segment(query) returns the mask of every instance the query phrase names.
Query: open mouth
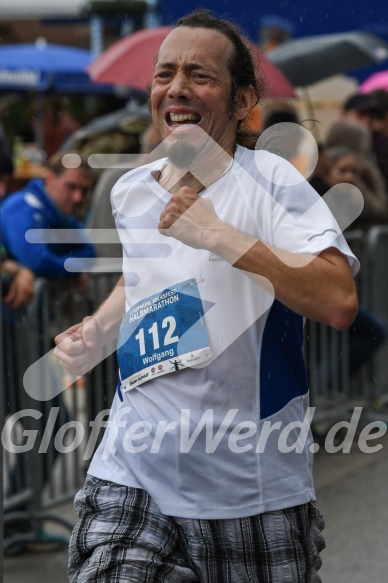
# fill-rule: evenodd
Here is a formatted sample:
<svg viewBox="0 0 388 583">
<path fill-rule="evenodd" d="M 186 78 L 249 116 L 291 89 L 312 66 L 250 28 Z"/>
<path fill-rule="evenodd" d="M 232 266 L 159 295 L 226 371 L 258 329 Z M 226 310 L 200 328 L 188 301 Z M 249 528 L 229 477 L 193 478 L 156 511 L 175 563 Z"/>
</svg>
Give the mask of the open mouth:
<svg viewBox="0 0 388 583">
<path fill-rule="evenodd" d="M 192 113 L 176 114 L 171 112 L 167 114 L 167 124 L 171 127 L 178 127 L 185 124 L 197 124 L 201 121 L 201 117 L 196 113 Z"/>
</svg>

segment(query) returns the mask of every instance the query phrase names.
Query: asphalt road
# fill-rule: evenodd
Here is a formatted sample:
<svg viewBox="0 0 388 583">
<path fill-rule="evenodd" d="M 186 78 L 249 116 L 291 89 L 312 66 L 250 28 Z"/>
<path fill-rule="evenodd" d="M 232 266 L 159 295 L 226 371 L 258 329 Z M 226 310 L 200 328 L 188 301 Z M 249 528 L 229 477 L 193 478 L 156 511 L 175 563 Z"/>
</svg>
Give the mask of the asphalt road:
<svg viewBox="0 0 388 583">
<path fill-rule="evenodd" d="M 388 555 L 387 551 L 388 531 L 388 434 L 376 442 L 382 444 L 382 449 L 376 453 L 362 453 L 355 444 L 350 453 L 327 453 L 321 449 L 316 455 L 314 470 L 318 504 L 326 519 L 325 535 L 327 547 L 323 552 L 323 566 L 321 572 L 323 583 L 386 583 L 388 579 Z M 4 583 L 39 583 L 46 582 L 64 583 L 68 581 L 66 573 L 67 553 L 65 547 L 55 551 L 47 552 L 37 549 L 31 552 L 14 557 L 4 558 Z M 70 504 L 60 509 L 61 513 L 70 518 L 75 518 Z"/>
</svg>

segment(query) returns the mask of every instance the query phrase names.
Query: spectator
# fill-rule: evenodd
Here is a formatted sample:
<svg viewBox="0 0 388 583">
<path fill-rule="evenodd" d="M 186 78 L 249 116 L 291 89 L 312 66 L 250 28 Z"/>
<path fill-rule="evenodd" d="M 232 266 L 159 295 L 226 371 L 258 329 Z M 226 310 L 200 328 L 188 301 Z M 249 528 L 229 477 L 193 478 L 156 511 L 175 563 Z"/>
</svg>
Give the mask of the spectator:
<svg viewBox="0 0 388 583">
<path fill-rule="evenodd" d="M 84 202 L 86 196 L 93 184 L 93 177 L 87 163 L 82 160 L 78 168 L 64 168 L 61 157 L 57 156 L 50 160 L 45 179 L 34 179 L 28 183 L 24 189 L 13 194 L 3 203 L 1 211 L 1 223 L 3 242 L 11 257 L 22 265 L 30 268 L 36 276 L 56 280 L 77 276 L 79 283 L 85 284 L 85 274 L 81 274 L 84 264 L 82 258 L 93 258 L 95 254 L 94 248 L 80 229 L 81 224 L 76 216 Z M 26 233 L 31 229 L 71 229 L 80 232 L 75 241 L 74 234 L 70 242 L 56 242 L 55 231 L 49 242 L 30 243 L 26 238 Z M 76 272 L 67 271 L 65 263 L 70 258 L 76 263 Z"/>
<path fill-rule="evenodd" d="M 369 94 L 361 94 L 357 93 L 352 95 L 342 104 L 342 109 L 341 116 L 346 119 L 363 123 L 369 126 L 371 118 L 375 113 L 378 106 L 376 100 Z"/>
<path fill-rule="evenodd" d="M 384 90 L 378 90 L 367 94 L 356 94 L 352 96 L 344 103 L 342 114 L 345 118 L 363 123 L 368 127 L 371 133 L 371 150 L 373 153 L 375 161 L 383 177 L 386 189 L 388 193 L 388 93 Z"/>
<path fill-rule="evenodd" d="M 356 185 L 359 177 L 360 171 L 357 157 L 352 149 L 343 146 L 339 146 L 331 148 L 323 149 L 321 153 L 320 173 L 314 173 L 310 180 L 310 183 L 318 193 L 322 196 L 333 186 L 339 183 L 348 183 Z"/>
<path fill-rule="evenodd" d="M 77 168 L 66 168 L 62 163 L 62 156 L 55 156 L 49 162 L 45 179 L 35 179 L 29 182 L 24 189 L 9 196 L 2 206 L 1 215 L 2 240 L 11 257 L 23 266 L 22 274 L 26 268 L 37 276 L 53 280 L 73 280 L 81 289 L 87 284 L 88 276 L 83 271 L 82 258 L 93 258 L 95 254 L 94 248 L 83 233 L 77 215 L 93 183 L 93 177 L 90 169 L 83 159 Z M 5 390 L 6 412 L 11 414 L 19 410 L 22 399 L 20 384 L 14 385 L 14 381 L 19 378 L 20 372 L 17 367 L 19 347 L 14 334 L 12 318 L 7 318 L 9 344 L 6 349 L 12 353 L 11 366 L 14 370 L 5 372 Z M 53 436 L 58 429 L 60 423 L 69 421 L 69 414 L 60 394 L 49 401 L 38 402 L 42 415 L 37 422 L 38 430 L 42 435 L 52 407 L 60 407 L 60 413 L 53 429 Z M 27 481 L 25 457 L 18 458 L 14 473 L 10 477 L 10 494 L 14 494 L 26 487 Z M 48 482 L 51 475 L 57 452 L 51 439 L 42 467 L 43 476 L 39 476 L 44 484 Z M 22 504 L 17 510 L 26 512 L 26 519 L 7 531 L 6 535 L 29 532 L 32 536 L 35 526 L 30 522 L 26 507 Z M 42 229 L 55 235 L 48 240 L 43 239 L 38 243 L 31 243 L 25 238 L 29 229 Z M 57 229 L 70 229 L 80 234 L 76 237 L 72 233 L 68 243 L 54 234 Z M 74 272 L 68 271 L 65 264 L 66 260 L 78 261 L 78 270 Z M 45 351 L 45 346 L 38 346 L 42 356 Z M 39 541 L 40 529 L 34 532 Z M 15 288 L 11 287 L 11 293 L 16 293 Z M 13 298 L 9 296 L 10 306 Z M 20 281 L 20 275 L 14 285 Z M 23 549 L 23 545 L 17 548 Z"/>
<path fill-rule="evenodd" d="M 376 316 L 360 304 L 357 315 L 348 332 L 349 336 L 349 354 L 348 369 L 350 377 L 354 376 L 359 369 L 368 361 L 382 344 L 387 336 L 385 324 Z M 362 166 L 359 159 L 351 149 L 339 146 L 323 150 L 322 159 L 322 165 L 323 175 L 314 177 L 309 181 L 322 197 L 331 187 L 343 183 L 348 183 L 363 188 L 359 183 L 359 179 Z M 367 204 L 366 204 L 360 218 L 364 227 L 368 225 L 365 219 L 364 214 Z M 333 370 L 328 370 L 329 384 L 332 383 Z"/>
<path fill-rule="evenodd" d="M 372 147 L 376 160 L 378 166 L 384 178 L 388 193 L 388 92 L 384 90 L 379 90 L 371 93 L 371 97 L 377 102 L 377 108 L 374 110 L 370 120 L 370 125 L 372 132 Z"/>
<path fill-rule="evenodd" d="M 371 148 L 371 135 L 370 131 L 366 125 L 357 121 L 345 119 L 336 122 L 330 127 L 327 135 L 325 145 L 326 149 L 330 149 L 334 147 L 344 147 L 351 150 L 357 159 L 358 170 L 357 185 L 364 197 L 364 208 L 362 213 L 355 223 L 353 223 L 352 228 L 361 228 L 366 229 L 375 224 L 385 224 L 388 219 L 388 196 L 382 175 L 375 163 L 374 164 Z M 327 167 L 320 170 L 321 174 L 327 172 Z M 327 181 L 327 174 L 321 178 Z"/>
</svg>

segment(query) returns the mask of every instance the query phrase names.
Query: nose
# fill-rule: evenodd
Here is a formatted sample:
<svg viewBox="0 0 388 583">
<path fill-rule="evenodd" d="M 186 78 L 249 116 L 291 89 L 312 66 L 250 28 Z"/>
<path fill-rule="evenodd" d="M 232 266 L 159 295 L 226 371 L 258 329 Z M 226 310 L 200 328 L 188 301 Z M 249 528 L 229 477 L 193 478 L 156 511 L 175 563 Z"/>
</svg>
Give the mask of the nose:
<svg viewBox="0 0 388 583">
<path fill-rule="evenodd" d="M 170 83 L 168 92 L 168 96 L 173 99 L 189 99 L 191 96 L 190 81 L 188 77 L 184 71 L 177 71 Z"/>
</svg>

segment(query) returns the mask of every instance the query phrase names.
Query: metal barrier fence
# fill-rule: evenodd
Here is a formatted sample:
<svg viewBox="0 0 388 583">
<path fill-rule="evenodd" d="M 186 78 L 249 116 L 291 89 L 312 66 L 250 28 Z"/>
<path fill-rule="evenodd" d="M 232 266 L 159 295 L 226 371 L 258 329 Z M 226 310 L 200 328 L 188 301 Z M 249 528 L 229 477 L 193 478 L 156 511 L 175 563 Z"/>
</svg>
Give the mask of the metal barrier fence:
<svg viewBox="0 0 388 583">
<path fill-rule="evenodd" d="M 359 405 L 363 395 L 367 393 L 366 383 L 368 378 L 363 369 L 355 382 L 351 382 L 349 371 L 349 336 L 348 331 L 338 331 L 325 325 L 312 321 L 307 321 L 305 327 L 305 338 L 304 347 L 305 357 L 308 373 L 311 398 L 311 404 L 316 407 L 313 427 L 317 433 L 325 433 L 330 425 L 347 417 L 349 413 L 355 405 Z M 362 267 L 356 278 L 359 300 L 362 304 L 366 284 L 364 266 L 366 262 L 365 251 L 365 233 L 360 230 L 349 232 L 346 236 L 349 246 L 361 263 Z"/>
<path fill-rule="evenodd" d="M 105 274 L 93 274 L 90 288 L 84 293 L 69 288 L 40 281 L 32 305 L 22 311 L 5 313 L 3 325 L 5 379 L 4 384 L 7 421 L 2 436 L 7 445 L 4 452 L 5 532 L 5 548 L 21 540 L 54 540 L 45 534 L 41 525 L 48 521 L 57 522 L 70 529 L 74 525 L 54 511 L 63 502 L 70 501 L 83 482 L 90 458 L 101 437 L 117 382 L 117 364 L 115 354 L 111 355 L 90 374 L 75 383 L 56 397 L 48 401 L 37 401 L 27 394 L 23 386 L 23 374 L 28 367 L 52 348 L 54 336 L 93 312 L 108 295 L 118 280 L 117 273 Z M 374 405 L 382 403 L 388 374 L 387 342 L 378 353 L 353 379 L 349 375 L 349 334 L 310 321 L 306 326 L 305 356 L 308 367 L 312 402 L 317 408 L 313 421 L 317 431 L 324 431 L 336 421 L 347 418 L 355 404 L 364 406 L 371 418 L 388 420 Z M 378 314 L 388 324 L 388 271 L 385 266 L 388 253 L 388 227 L 372 229 L 367 239 L 362 231 L 350 232 L 347 236 L 349 244 L 361 261 L 363 267 L 357 279 L 361 303 Z M 60 368 L 54 366 L 51 376 L 42 378 L 41 382 L 49 384 L 66 382 Z M 30 527 L 24 535 L 19 527 L 27 523 Z M 53 537 L 56 541 L 68 542 L 62 537 Z M 17 420 L 19 412 L 25 413 Z"/>
<path fill-rule="evenodd" d="M 47 535 L 42 525 L 49 521 L 58 523 L 71 530 L 74 524 L 51 509 L 72 499 L 84 480 L 87 466 L 94 449 L 89 441 L 91 430 L 89 423 L 101 411 L 109 408 L 117 379 L 117 366 L 114 354 L 101 364 L 92 375 L 73 384 L 59 395 L 47 401 L 35 400 L 25 390 L 23 384 L 24 372 L 42 356 L 52 349 L 54 336 L 93 312 L 107 296 L 118 280 L 118 274 L 92 275 L 92 284 L 87 292 L 82 293 L 71 287 L 38 281 L 33 302 L 26 310 L 3 311 L 3 326 L 4 394 L 6 422 L 2 431 L 4 490 L 4 549 L 20 543 L 34 541 L 68 543 L 68 537 Z M 44 384 L 42 394 L 49 394 L 50 386 L 67 382 L 63 372 L 53 359 L 53 369 L 39 380 Z M 94 445 L 101 436 L 97 434 Z M 88 445 L 86 452 L 83 444 Z"/>
<path fill-rule="evenodd" d="M 367 241 L 367 273 L 368 283 L 365 295 L 365 300 L 368 307 L 374 311 L 384 322 L 388 323 L 388 226 L 382 226 L 380 227 L 374 227 L 369 231 Z M 385 393 L 388 389 L 388 363 L 387 359 L 388 345 L 388 338 L 384 345 L 374 359 L 373 366 L 373 373 L 376 385 L 375 396 L 382 402 L 387 401 Z"/>
</svg>

